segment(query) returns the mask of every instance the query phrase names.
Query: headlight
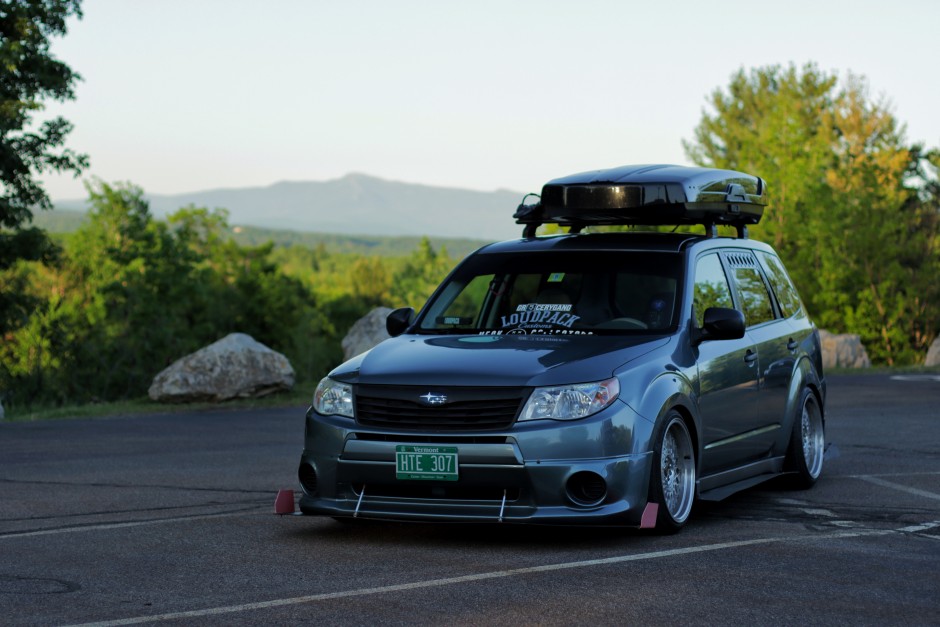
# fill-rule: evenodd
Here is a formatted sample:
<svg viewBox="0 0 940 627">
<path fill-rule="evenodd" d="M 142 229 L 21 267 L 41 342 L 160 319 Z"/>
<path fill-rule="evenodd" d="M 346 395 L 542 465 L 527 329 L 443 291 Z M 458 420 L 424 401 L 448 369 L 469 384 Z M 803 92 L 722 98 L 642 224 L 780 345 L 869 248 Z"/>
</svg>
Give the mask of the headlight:
<svg viewBox="0 0 940 627">
<path fill-rule="evenodd" d="M 352 389 L 350 385 L 338 382 L 327 377 L 321 380 L 314 393 L 313 404 L 314 409 L 322 415 L 339 415 L 354 418 L 353 408 Z"/>
<path fill-rule="evenodd" d="M 535 388 L 520 415 L 519 421 L 540 419 L 573 420 L 592 415 L 609 406 L 619 395 L 619 382 L 616 377 L 604 381 L 563 386 Z"/>
</svg>

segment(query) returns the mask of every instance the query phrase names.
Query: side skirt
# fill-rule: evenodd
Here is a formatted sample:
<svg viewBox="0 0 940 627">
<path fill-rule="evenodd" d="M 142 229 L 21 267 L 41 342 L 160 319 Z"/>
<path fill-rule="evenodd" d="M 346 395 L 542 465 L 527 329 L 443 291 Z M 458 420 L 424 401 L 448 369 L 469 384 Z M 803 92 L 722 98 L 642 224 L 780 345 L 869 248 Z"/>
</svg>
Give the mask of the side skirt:
<svg viewBox="0 0 940 627">
<path fill-rule="evenodd" d="M 735 493 L 779 476 L 784 472 L 784 456 L 779 456 L 762 460 L 743 466 L 704 477 L 697 481 L 698 499 L 708 501 L 720 501 Z"/>
</svg>

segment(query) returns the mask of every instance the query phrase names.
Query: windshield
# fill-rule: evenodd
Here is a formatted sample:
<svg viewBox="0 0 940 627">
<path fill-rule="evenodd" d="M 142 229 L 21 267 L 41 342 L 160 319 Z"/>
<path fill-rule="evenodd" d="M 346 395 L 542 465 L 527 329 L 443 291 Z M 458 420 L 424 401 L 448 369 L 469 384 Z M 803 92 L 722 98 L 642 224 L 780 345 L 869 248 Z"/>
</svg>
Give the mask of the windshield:
<svg viewBox="0 0 940 627">
<path fill-rule="evenodd" d="M 446 282 L 427 305 L 417 327 L 419 333 L 457 334 L 598 335 L 664 332 L 675 328 L 676 291 L 680 280 L 681 257 L 675 253 L 596 251 L 548 251 L 535 253 L 480 254 L 467 259 Z"/>
</svg>

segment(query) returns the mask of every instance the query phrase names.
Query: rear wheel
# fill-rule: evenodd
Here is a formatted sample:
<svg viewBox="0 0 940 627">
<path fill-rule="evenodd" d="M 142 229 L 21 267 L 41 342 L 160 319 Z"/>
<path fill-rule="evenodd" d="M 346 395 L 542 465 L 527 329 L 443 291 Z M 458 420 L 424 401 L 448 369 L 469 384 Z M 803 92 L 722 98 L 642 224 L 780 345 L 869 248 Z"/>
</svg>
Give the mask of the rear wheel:
<svg viewBox="0 0 940 627">
<path fill-rule="evenodd" d="M 659 504 L 657 520 L 657 530 L 672 534 L 682 528 L 689 516 L 694 501 L 696 480 L 696 470 L 695 455 L 691 435 L 682 417 L 676 411 L 671 411 L 666 417 L 664 426 L 657 437 L 653 453 L 650 492 L 650 500 Z"/>
<path fill-rule="evenodd" d="M 822 411 L 814 393 L 808 388 L 803 390 L 800 401 L 800 412 L 795 420 L 788 451 L 788 468 L 795 473 L 792 477 L 791 482 L 794 487 L 804 489 L 812 487 L 820 476 L 823 466 L 825 447 L 824 425 Z"/>
</svg>

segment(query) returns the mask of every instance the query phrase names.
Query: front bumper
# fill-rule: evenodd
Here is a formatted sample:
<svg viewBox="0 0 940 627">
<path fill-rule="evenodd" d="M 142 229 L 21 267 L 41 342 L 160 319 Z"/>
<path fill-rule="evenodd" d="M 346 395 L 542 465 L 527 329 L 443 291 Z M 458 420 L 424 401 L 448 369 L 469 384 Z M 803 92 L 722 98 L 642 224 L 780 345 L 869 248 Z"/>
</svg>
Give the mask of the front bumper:
<svg viewBox="0 0 940 627">
<path fill-rule="evenodd" d="M 360 427 L 352 419 L 317 414 L 308 410 L 305 443 L 299 473 L 304 493 L 299 504 L 303 514 L 419 521 L 618 525 L 639 526 L 647 500 L 651 459 L 649 440 L 653 425 L 620 402 L 591 418 L 572 422 L 534 421 L 520 424 L 504 432 L 413 433 L 385 431 Z M 402 444 L 431 444 L 458 447 L 460 476 L 456 482 L 396 480 L 395 447 Z"/>
</svg>

